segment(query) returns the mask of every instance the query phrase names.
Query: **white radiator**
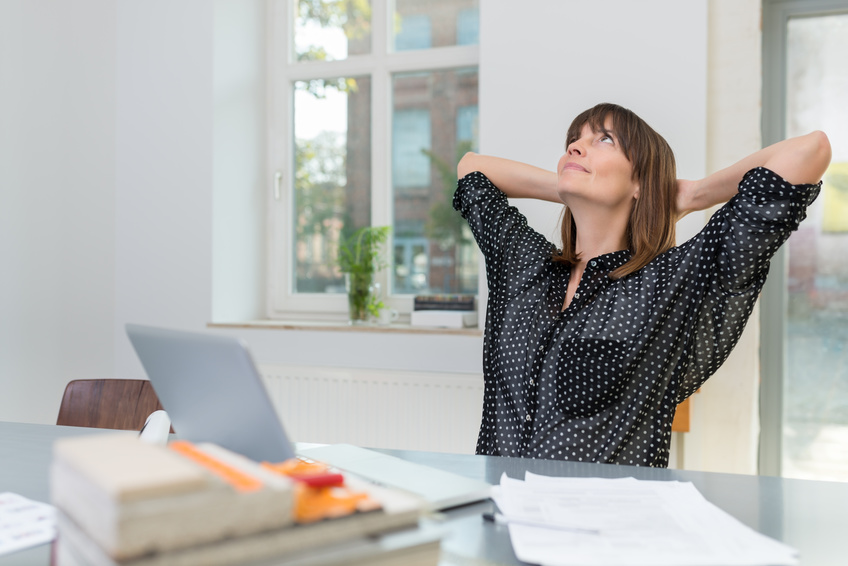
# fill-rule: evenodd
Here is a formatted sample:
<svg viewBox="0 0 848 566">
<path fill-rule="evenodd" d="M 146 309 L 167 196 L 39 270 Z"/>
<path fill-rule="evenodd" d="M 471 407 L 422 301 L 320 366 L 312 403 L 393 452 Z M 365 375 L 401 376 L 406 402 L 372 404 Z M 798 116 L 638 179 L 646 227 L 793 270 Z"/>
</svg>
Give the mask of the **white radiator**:
<svg viewBox="0 0 848 566">
<path fill-rule="evenodd" d="M 417 450 L 473 454 L 482 411 L 483 375 L 279 365 L 262 365 L 260 369 L 273 403 L 293 441 L 321 443 L 350 443 L 366 447 Z"/>
</svg>

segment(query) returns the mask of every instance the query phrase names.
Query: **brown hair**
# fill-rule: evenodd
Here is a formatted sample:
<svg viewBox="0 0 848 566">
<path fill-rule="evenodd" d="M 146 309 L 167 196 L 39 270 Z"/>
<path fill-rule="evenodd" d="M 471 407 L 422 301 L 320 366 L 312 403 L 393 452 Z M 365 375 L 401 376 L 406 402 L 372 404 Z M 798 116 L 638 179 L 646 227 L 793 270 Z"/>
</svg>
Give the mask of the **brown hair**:
<svg viewBox="0 0 848 566">
<path fill-rule="evenodd" d="M 619 279 L 642 268 L 655 258 L 675 245 L 676 210 L 674 201 L 676 182 L 676 167 L 673 152 L 665 139 L 632 111 L 614 104 L 602 103 L 582 113 L 575 118 L 568 130 L 567 145 L 579 138 L 584 125 L 588 124 L 594 132 L 604 131 L 607 117 L 612 118 L 612 128 L 623 152 L 632 165 L 632 178 L 638 182 L 640 189 L 632 209 L 627 229 L 626 237 L 631 255 L 631 260 L 609 274 L 612 279 Z M 575 249 L 577 228 L 570 210 L 566 205 L 563 212 L 562 229 L 563 248 L 561 253 L 555 251 L 553 260 L 575 266 L 581 258 Z"/>
</svg>

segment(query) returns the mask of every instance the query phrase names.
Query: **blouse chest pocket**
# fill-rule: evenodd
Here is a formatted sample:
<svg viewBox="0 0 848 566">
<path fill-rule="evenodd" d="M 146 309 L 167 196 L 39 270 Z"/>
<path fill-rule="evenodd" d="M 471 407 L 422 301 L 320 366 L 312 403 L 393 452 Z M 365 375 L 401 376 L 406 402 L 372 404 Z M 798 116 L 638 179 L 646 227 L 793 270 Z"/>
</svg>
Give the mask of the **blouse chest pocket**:
<svg viewBox="0 0 848 566">
<path fill-rule="evenodd" d="M 566 341 L 559 353 L 556 370 L 557 401 L 563 411 L 573 416 L 590 416 L 598 413 L 616 402 L 626 381 L 625 364 L 628 349 L 626 340 L 618 340 L 583 338 L 575 338 Z"/>
</svg>

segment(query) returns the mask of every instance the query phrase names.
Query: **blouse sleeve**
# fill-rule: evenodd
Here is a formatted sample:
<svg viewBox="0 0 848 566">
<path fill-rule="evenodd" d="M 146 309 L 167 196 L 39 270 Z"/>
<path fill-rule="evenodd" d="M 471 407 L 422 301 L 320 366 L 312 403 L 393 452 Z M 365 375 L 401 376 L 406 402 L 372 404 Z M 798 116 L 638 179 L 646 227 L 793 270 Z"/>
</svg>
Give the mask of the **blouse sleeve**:
<svg viewBox="0 0 848 566">
<path fill-rule="evenodd" d="M 490 291 L 500 283 L 512 287 L 524 284 L 535 276 L 546 260 L 550 260 L 556 247 L 529 226 L 525 216 L 509 203 L 507 197 L 482 172 L 473 172 L 460 179 L 453 200 L 453 205 L 468 223 L 477 243 L 485 258 Z"/>
<path fill-rule="evenodd" d="M 739 339 L 767 276 L 771 258 L 806 216 L 806 210 L 819 193 L 821 184 L 792 185 L 774 172 L 759 166 L 746 173 L 739 186 L 739 192 L 712 217 L 701 233 L 680 248 L 689 247 L 689 259 L 684 261 L 689 272 L 690 292 L 701 297 L 697 302 L 690 334 L 688 363 L 678 396 L 680 402 L 695 391 L 724 362 Z"/>
</svg>

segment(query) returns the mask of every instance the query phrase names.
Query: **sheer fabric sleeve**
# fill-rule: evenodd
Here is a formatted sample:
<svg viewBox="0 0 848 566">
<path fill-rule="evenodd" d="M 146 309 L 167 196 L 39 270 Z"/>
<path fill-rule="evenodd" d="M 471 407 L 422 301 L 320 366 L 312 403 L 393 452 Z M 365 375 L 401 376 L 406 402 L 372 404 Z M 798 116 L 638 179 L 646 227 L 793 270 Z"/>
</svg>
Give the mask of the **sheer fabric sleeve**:
<svg viewBox="0 0 848 566">
<path fill-rule="evenodd" d="M 542 265 L 550 259 L 555 247 L 529 226 L 525 217 L 518 209 L 510 205 L 506 196 L 482 172 L 473 172 L 459 180 L 452 204 L 468 223 L 477 243 L 485 258 L 490 291 L 500 284 L 511 288 L 525 284 L 537 274 Z"/>
<path fill-rule="evenodd" d="M 689 245 L 694 265 L 690 265 L 690 293 L 701 296 L 697 302 L 690 334 L 688 363 L 678 394 L 679 402 L 692 394 L 724 362 L 739 339 L 767 276 L 771 258 L 806 216 L 806 210 L 819 193 L 821 183 L 814 185 L 792 185 L 774 172 L 760 166 L 748 172 L 740 183 L 738 194 L 714 214 L 700 234 L 680 248 Z"/>
</svg>

